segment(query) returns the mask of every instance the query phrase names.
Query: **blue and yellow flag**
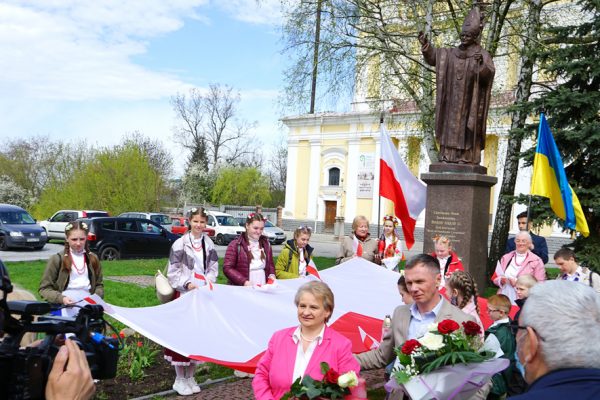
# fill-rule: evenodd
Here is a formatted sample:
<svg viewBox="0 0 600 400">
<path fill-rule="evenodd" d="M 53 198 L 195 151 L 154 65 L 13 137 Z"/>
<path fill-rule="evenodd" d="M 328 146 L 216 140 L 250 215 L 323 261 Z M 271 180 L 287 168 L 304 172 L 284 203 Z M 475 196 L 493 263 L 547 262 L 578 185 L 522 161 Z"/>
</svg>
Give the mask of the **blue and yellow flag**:
<svg viewBox="0 0 600 400">
<path fill-rule="evenodd" d="M 540 119 L 537 145 L 534 159 L 533 174 L 531 185 L 531 194 L 549 198 L 551 207 L 557 216 L 564 221 L 567 228 L 581 232 L 586 238 L 589 234 L 589 229 L 579 201 L 576 195 L 568 183 L 561 157 L 545 117 L 544 113 L 541 113 Z"/>
</svg>

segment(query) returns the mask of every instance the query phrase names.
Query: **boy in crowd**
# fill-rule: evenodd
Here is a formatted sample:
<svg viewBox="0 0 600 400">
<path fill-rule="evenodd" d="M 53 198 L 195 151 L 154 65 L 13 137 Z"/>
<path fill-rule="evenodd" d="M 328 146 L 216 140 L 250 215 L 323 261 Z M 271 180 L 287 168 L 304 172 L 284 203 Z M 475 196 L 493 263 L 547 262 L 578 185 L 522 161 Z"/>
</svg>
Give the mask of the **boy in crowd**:
<svg viewBox="0 0 600 400">
<path fill-rule="evenodd" d="M 515 358 L 516 344 L 515 337 L 511 330 L 510 321 L 508 314 L 511 308 L 511 302 L 509 298 L 502 294 L 492 295 L 488 300 L 488 313 L 490 317 L 494 322 L 485 332 L 486 337 L 490 334 L 495 335 L 499 342 L 504 355 L 502 357 L 508 359 L 510 362 L 509 366 L 503 371 L 494 375 L 492 379 L 493 386 L 487 399 L 501 399 L 508 393 L 508 389 L 515 367 Z"/>
</svg>

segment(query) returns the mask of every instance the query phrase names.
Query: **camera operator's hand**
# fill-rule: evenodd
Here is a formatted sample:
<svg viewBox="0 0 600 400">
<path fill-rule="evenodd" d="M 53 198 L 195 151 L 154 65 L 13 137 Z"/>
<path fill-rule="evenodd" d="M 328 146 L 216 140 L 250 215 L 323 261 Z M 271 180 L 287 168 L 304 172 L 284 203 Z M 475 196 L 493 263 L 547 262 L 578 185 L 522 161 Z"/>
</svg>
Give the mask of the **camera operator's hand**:
<svg viewBox="0 0 600 400">
<path fill-rule="evenodd" d="M 92 378 L 90 369 L 84 352 L 80 350 L 76 343 L 70 340 L 66 340 L 65 345 L 61 347 L 56 357 L 46 385 L 45 394 L 47 400 L 70 399 L 83 400 L 91 398 L 95 391 L 95 386 Z"/>
</svg>

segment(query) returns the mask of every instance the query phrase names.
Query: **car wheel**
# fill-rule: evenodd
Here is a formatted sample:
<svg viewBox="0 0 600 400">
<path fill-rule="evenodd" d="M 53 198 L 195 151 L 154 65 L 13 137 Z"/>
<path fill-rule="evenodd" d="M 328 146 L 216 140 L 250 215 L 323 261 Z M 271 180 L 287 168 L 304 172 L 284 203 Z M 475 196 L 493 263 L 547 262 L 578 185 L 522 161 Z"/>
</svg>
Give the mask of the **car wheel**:
<svg viewBox="0 0 600 400">
<path fill-rule="evenodd" d="M 8 246 L 4 236 L 0 236 L 0 251 L 4 251 L 8 250 Z"/>
<path fill-rule="evenodd" d="M 218 245 L 225 245 L 225 240 L 223 235 L 222 234 L 218 234 L 216 237 L 215 242 Z"/>
<path fill-rule="evenodd" d="M 100 254 L 100 259 L 103 260 L 111 261 L 112 260 L 116 260 L 120 259 L 120 253 L 116 248 L 112 247 L 107 247 L 103 248 Z"/>
</svg>

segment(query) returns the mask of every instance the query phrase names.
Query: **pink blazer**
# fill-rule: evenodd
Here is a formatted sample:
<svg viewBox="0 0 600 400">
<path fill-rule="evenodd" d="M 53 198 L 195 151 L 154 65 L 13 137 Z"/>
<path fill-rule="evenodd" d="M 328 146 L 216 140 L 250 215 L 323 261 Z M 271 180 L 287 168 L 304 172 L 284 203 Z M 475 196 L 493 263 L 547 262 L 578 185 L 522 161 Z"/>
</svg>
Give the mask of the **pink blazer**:
<svg viewBox="0 0 600 400">
<path fill-rule="evenodd" d="M 540 282 L 544 281 L 546 277 L 545 269 L 543 261 L 536 255 L 532 252 L 528 251 L 522 266 L 517 273 L 517 277 L 528 274 L 532 275 Z M 505 272 L 511 260 L 516 255 L 516 251 L 511 251 L 503 256 L 498 262 L 494 273 L 492 277 L 492 281 L 496 286 L 501 287 L 501 278 L 505 276 Z"/>
<path fill-rule="evenodd" d="M 292 337 L 296 327 L 292 327 L 276 332 L 269 341 L 268 347 L 258 364 L 252 384 L 254 393 L 257 400 L 280 400 L 283 395 L 290 390 L 295 362 L 297 346 Z M 320 380 L 324 377 L 321 372 L 320 363 L 327 362 L 331 368 L 342 374 L 352 370 L 359 374 L 360 365 L 351 353 L 351 341 L 331 328 L 325 327 L 323 341 L 316 347 L 307 367 L 305 374 L 316 380 Z"/>
</svg>

